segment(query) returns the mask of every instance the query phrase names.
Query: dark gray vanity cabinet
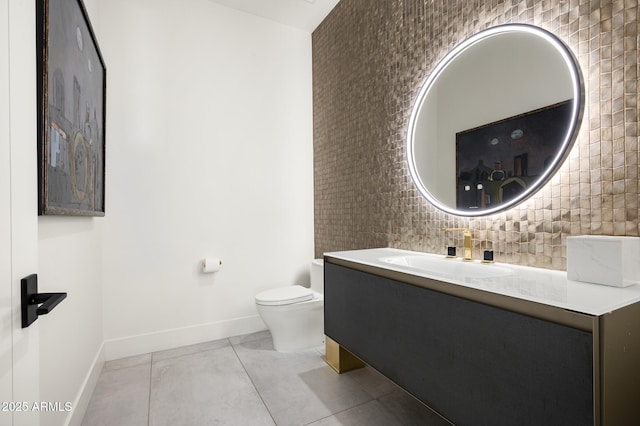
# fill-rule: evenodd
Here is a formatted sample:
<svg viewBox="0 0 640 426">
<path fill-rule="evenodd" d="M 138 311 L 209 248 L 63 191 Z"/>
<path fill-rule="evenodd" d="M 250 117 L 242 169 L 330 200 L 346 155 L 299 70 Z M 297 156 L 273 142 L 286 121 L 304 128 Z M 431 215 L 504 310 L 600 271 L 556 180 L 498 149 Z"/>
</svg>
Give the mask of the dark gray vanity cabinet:
<svg viewBox="0 0 640 426">
<path fill-rule="evenodd" d="M 594 391 L 600 380 L 598 370 L 594 367 L 599 361 L 597 336 L 587 327 L 574 327 L 483 303 L 403 281 L 335 264 L 325 260 L 325 334 L 457 425 L 563 425 L 583 425 L 601 424 L 594 420 L 600 403 Z M 591 324 L 594 317 L 584 316 L 578 323 Z"/>
</svg>

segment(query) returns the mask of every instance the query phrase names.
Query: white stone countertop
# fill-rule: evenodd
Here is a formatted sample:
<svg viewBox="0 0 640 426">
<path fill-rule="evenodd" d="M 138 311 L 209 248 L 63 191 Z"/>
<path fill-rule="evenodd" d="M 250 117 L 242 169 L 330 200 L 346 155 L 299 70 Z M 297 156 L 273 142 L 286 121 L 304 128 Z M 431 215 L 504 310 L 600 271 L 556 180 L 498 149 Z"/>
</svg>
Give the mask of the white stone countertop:
<svg viewBox="0 0 640 426">
<path fill-rule="evenodd" d="M 483 264 L 476 259 L 472 268 L 498 268 L 496 276 L 485 276 L 492 273 L 469 274 L 469 276 L 437 273 L 421 268 L 394 263 L 389 263 L 388 259 L 400 256 L 424 256 L 427 263 L 440 262 L 464 262 L 460 259 L 446 259 L 444 255 L 438 255 L 391 248 L 377 248 L 324 253 L 325 256 L 370 266 L 432 279 L 440 281 L 566 309 L 590 315 L 602 315 L 640 301 L 640 285 L 635 284 L 627 287 L 614 287 L 568 280 L 566 272 L 503 263 Z"/>
</svg>

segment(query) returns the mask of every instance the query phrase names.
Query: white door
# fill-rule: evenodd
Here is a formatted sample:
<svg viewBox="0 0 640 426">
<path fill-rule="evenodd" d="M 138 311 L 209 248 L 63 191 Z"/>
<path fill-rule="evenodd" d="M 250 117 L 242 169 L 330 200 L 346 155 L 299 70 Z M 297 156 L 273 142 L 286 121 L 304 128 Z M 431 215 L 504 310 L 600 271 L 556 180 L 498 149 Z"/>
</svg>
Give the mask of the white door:
<svg viewBox="0 0 640 426">
<path fill-rule="evenodd" d="M 20 0 L 0 0 L 0 425 L 39 425 L 39 412 L 33 410 L 34 404 L 39 403 L 40 376 L 39 371 L 39 335 L 37 323 L 25 329 L 21 329 L 20 290 L 20 279 L 37 271 L 38 255 L 37 188 L 36 107 L 35 16 L 35 2 Z"/>
<path fill-rule="evenodd" d="M 12 351 L 11 312 L 12 308 L 11 297 L 11 228 L 10 212 L 11 208 L 10 191 L 10 170 L 9 111 L 9 102 L 8 95 L 9 89 L 8 42 L 8 32 L 4 29 L 0 34 L 0 172 L 0 324 L 0 402 L 4 403 L 12 400 Z M 0 28 L 5 29 L 8 24 L 8 0 L 0 0 Z M 0 423 L 4 423 L 6 416 L 4 412 L 0 411 Z"/>
</svg>

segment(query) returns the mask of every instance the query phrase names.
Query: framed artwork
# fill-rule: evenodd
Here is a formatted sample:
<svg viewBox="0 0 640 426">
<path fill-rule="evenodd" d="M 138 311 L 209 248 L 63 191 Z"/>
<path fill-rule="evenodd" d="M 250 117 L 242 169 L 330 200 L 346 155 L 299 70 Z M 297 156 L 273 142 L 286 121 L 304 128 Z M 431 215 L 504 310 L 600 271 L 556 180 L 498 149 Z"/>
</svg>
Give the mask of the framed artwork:
<svg viewBox="0 0 640 426">
<path fill-rule="evenodd" d="M 549 162 L 555 157 L 561 148 L 567 123 L 571 116 L 572 100 L 567 100 L 461 132 L 456 134 L 456 176 L 457 182 L 456 197 L 456 205 L 458 209 L 471 209 L 492 207 L 509 201 L 523 192 L 540 177 L 548 167 Z"/>
<path fill-rule="evenodd" d="M 37 0 L 38 110 L 39 215 L 64 215 L 105 216 L 105 146 L 106 68 L 86 10 L 82 0 Z"/>
</svg>

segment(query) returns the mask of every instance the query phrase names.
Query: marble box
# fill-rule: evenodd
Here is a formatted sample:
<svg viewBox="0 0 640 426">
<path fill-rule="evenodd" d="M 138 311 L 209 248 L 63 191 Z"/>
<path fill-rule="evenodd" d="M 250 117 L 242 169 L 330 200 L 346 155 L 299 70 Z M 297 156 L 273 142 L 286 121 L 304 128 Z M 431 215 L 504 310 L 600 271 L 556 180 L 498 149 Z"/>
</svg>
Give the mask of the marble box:
<svg viewBox="0 0 640 426">
<path fill-rule="evenodd" d="M 574 236 L 567 238 L 567 278 L 571 280 L 620 287 L 624 287 L 640 283 L 640 237 L 599 236 Z"/>
</svg>

